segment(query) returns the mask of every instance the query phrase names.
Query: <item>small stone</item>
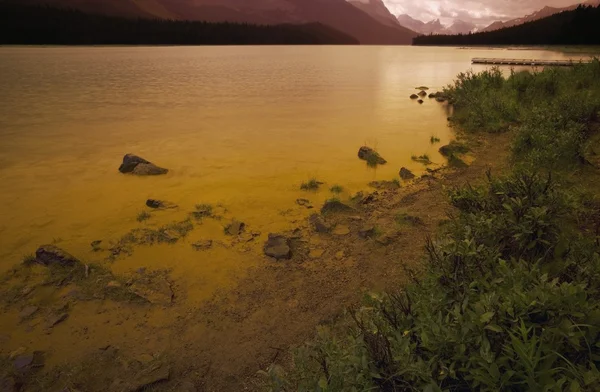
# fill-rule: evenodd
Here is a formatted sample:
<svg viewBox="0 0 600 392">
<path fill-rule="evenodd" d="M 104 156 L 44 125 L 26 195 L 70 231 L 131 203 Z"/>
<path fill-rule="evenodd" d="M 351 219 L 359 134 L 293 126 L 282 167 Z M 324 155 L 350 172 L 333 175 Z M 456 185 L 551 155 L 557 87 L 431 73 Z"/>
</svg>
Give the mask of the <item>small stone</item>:
<svg viewBox="0 0 600 392">
<path fill-rule="evenodd" d="M 417 102 L 420 104 L 423 104 L 425 102 L 421 99 L 420 98 Z"/>
<path fill-rule="evenodd" d="M 48 328 L 52 328 L 57 325 L 63 322 L 67 319 L 69 315 L 66 313 L 60 313 L 62 314 L 55 315 L 49 318 L 47 322 L 47 324 Z"/>
<path fill-rule="evenodd" d="M 150 208 L 157 209 L 172 209 L 177 208 L 177 205 L 173 203 L 166 201 L 154 199 L 148 199 L 146 202 L 146 206 Z"/>
<path fill-rule="evenodd" d="M 28 354 L 23 354 L 15 357 L 15 358 L 13 362 L 16 371 L 22 371 L 29 367 L 33 364 L 34 359 L 34 355 L 35 354 L 32 353 Z"/>
<path fill-rule="evenodd" d="M 369 238 L 374 236 L 376 231 L 375 227 L 371 225 L 369 226 L 363 227 L 359 232 L 359 236 L 363 238 Z"/>
<path fill-rule="evenodd" d="M 106 286 L 107 289 L 118 288 L 122 287 L 121 283 L 115 280 L 108 282 Z"/>
<path fill-rule="evenodd" d="M 416 94 L 411 94 L 410 97 L 410 99 L 417 99 L 420 97 Z"/>
<path fill-rule="evenodd" d="M 182 392 L 197 392 L 197 389 L 193 382 L 189 381 L 184 381 L 177 387 L 177 391 Z"/>
<path fill-rule="evenodd" d="M 331 229 L 331 225 L 327 224 L 321 216 L 317 214 L 313 214 L 309 219 L 310 222 L 313 226 L 316 232 L 321 233 L 328 233 Z"/>
<path fill-rule="evenodd" d="M 38 248 L 36 252 L 36 262 L 43 265 L 48 266 L 53 264 L 57 264 L 63 266 L 74 266 L 80 264 L 80 261 L 70 254 L 62 249 L 57 247 L 53 245 L 43 245 Z"/>
<path fill-rule="evenodd" d="M 418 96 L 423 97 L 427 96 L 427 92 L 425 90 L 421 90 L 418 94 Z"/>
<path fill-rule="evenodd" d="M 144 299 L 150 303 L 156 305 L 161 305 L 165 306 L 171 304 L 174 296 L 171 285 L 165 278 L 159 277 L 144 277 L 132 283 L 130 287 L 131 292 Z"/>
<path fill-rule="evenodd" d="M 340 260 L 344 258 L 345 257 L 345 253 L 343 250 L 341 251 L 336 252 L 335 257 L 338 260 Z"/>
<path fill-rule="evenodd" d="M 321 214 L 334 213 L 352 213 L 356 212 L 355 209 L 348 205 L 341 202 L 341 201 L 333 199 L 334 200 L 329 200 L 325 202 L 325 203 L 321 209 Z"/>
<path fill-rule="evenodd" d="M 295 203 L 301 206 L 304 206 L 305 208 L 310 209 L 314 208 L 314 207 L 310 201 L 306 199 L 297 199 Z"/>
<path fill-rule="evenodd" d="M 100 250 L 99 249 L 99 248 L 102 242 L 102 240 L 95 240 L 90 243 L 90 245 L 94 251 Z"/>
<path fill-rule="evenodd" d="M 37 312 L 39 308 L 35 306 L 26 306 L 19 314 L 19 318 L 20 316 L 21 321 L 30 317 Z"/>
<path fill-rule="evenodd" d="M 133 377 L 133 380 L 129 384 L 128 390 L 132 392 L 142 391 L 151 386 L 161 382 L 169 380 L 170 376 L 170 369 L 168 365 L 161 363 L 156 363 L 143 370 Z"/>
<path fill-rule="evenodd" d="M 207 250 L 211 248 L 213 244 L 213 241 L 211 240 L 201 240 L 191 244 L 192 248 L 193 248 L 197 251 Z"/>
<path fill-rule="evenodd" d="M 314 249 L 310 251 L 309 256 L 312 259 L 317 259 L 321 257 L 324 253 L 325 251 L 322 249 Z"/>
<path fill-rule="evenodd" d="M 409 180 L 415 178 L 415 175 L 408 169 L 404 167 L 403 166 L 400 170 L 399 174 L 402 179 L 405 180 Z"/>
<path fill-rule="evenodd" d="M 9 359 L 12 360 L 16 359 L 18 357 L 23 355 L 27 352 L 27 348 L 23 347 L 20 347 L 10 353 L 9 355 Z"/>
<path fill-rule="evenodd" d="M 154 358 L 152 355 L 144 353 L 145 354 L 138 355 L 135 359 L 139 362 L 143 364 L 146 364 L 151 362 L 155 359 Z"/>
<path fill-rule="evenodd" d="M 369 194 L 363 198 L 360 202 L 360 203 L 364 205 L 373 203 L 373 202 L 377 201 L 378 192 L 374 192 L 374 193 Z"/>
<path fill-rule="evenodd" d="M 350 230 L 348 226 L 342 225 L 337 225 L 334 230 L 333 233 L 334 235 L 343 236 L 350 234 Z"/>
<path fill-rule="evenodd" d="M 225 231 L 227 235 L 235 236 L 239 235 L 244 231 L 245 227 L 245 223 L 235 220 L 234 220 L 226 227 Z"/>
<path fill-rule="evenodd" d="M 287 238 L 279 234 L 270 234 L 266 243 L 265 242 L 264 250 L 264 254 L 277 260 L 284 259 L 291 259 L 291 251 L 289 241 Z"/>
</svg>

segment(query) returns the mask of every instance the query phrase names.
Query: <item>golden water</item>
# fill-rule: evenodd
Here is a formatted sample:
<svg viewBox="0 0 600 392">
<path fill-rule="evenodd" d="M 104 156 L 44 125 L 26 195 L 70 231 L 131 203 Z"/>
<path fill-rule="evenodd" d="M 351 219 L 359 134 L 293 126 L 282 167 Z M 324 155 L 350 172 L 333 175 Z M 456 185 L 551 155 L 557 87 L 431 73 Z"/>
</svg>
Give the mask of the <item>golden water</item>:
<svg viewBox="0 0 600 392">
<path fill-rule="evenodd" d="M 0 47 L 0 271 L 5 271 L 40 245 L 54 241 L 79 257 L 92 261 L 100 257 L 90 251 L 91 240 L 113 241 L 140 224 L 135 219 L 148 197 L 176 202 L 181 209 L 155 213 L 149 226 L 182 218 L 198 203 L 224 204 L 234 216 L 263 233 L 291 228 L 308 212 L 295 205 L 296 198 L 307 197 L 316 204 L 332 196 L 327 189 L 336 183 L 347 189 L 343 197 L 367 187 L 369 181 L 394 179 L 402 165 L 421 173 L 423 166 L 410 160 L 411 155 L 429 154 L 435 164 L 443 161 L 430 141 L 432 135 L 447 143 L 451 137 L 445 106 L 426 99 L 422 106 L 407 98 L 419 85 L 427 85 L 434 91 L 451 82 L 456 73 L 469 69 L 471 57 L 564 58 L 561 54 L 544 51 L 468 50 L 448 48 L 378 47 L 157 47 L 22 48 Z M 208 252 L 197 253 L 188 245 L 193 239 L 222 237 L 221 222 L 206 223 L 182 244 L 137 249 L 133 257 L 115 262 L 112 267 L 117 273 L 139 267 L 172 269 L 175 278 L 185 279 L 191 298 L 202 299 L 250 266 L 264 261 L 259 254 L 241 254 L 217 247 Z M 117 170 L 124 153 L 134 153 L 171 170 L 167 176 L 140 178 L 120 174 Z M 357 158 L 357 149 L 365 143 L 376 148 L 390 163 L 373 171 Z M 299 191 L 299 183 L 312 177 L 327 183 L 316 195 Z"/>
</svg>

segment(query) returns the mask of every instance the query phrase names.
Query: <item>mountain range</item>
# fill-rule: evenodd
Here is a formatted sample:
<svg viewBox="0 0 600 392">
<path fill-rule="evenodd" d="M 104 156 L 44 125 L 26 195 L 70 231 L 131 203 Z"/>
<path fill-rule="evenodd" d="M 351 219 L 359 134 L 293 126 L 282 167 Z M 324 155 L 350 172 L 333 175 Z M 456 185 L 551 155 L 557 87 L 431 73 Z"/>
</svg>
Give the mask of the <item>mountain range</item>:
<svg viewBox="0 0 600 392">
<path fill-rule="evenodd" d="M 30 4 L 34 5 L 45 4 L 113 16 L 127 16 L 181 20 L 220 22 L 224 21 L 260 24 L 288 24 L 321 23 L 356 38 L 362 44 L 410 44 L 416 33 L 394 22 L 393 18 L 381 0 L 355 0 L 353 4 L 345 0 L 168 0 L 19 0 L 18 4 Z"/>
<path fill-rule="evenodd" d="M 530 22 L 542 19 L 564 11 L 574 10 L 582 4 L 577 4 L 566 7 L 559 8 L 546 6 L 540 10 L 526 16 L 506 21 L 505 22 L 499 21 L 494 22 L 480 31 L 481 32 L 486 32 L 519 25 Z M 600 0 L 588 0 L 582 5 L 589 5 L 596 6 L 600 5 Z"/>
<path fill-rule="evenodd" d="M 428 35 L 433 34 L 467 34 L 473 31 L 478 27 L 475 24 L 457 19 L 453 24 L 447 27 L 442 24 L 439 19 L 436 19 L 426 23 L 413 18 L 406 14 L 402 14 L 396 17 L 399 24 L 420 34 Z"/>
</svg>

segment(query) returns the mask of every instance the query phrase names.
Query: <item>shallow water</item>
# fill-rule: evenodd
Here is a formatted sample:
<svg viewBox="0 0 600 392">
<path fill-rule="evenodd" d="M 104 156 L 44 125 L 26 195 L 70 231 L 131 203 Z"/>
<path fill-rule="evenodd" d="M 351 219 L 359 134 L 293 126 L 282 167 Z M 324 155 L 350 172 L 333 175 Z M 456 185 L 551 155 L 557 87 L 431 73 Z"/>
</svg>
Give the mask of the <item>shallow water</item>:
<svg viewBox="0 0 600 392">
<path fill-rule="evenodd" d="M 0 183 L 0 271 L 5 271 L 43 243 L 55 242 L 87 261 L 101 258 L 89 249 L 91 240 L 114 241 L 134 227 L 157 225 L 184 218 L 196 203 L 222 204 L 237 218 L 263 233 L 291 228 L 309 212 L 295 205 L 296 198 L 305 197 L 318 204 L 331 196 L 328 187 L 337 183 L 346 189 L 341 198 L 366 187 L 369 181 L 395 179 L 402 165 L 420 173 L 425 169 L 409 157 L 427 153 L 436 164 L 444 162 L 437 149 L 452 138 L 445 106 L 426 99 L 422 106 L 407 98 L 417 85 L 427 85 L 434 91 L 451 82 L 456 74 L 471 68 L 471 57 L 566 58 L 566 54 L 532 50 L 512 51 L 501 50 L 412 47 L 150 47 L 28 48 L 4 47 L 0 49 Z M 203 299 L 249 266 L 261 263 L 261 255 L 231 252 L 217 247 L 201 255 L 188 246 L 194 239 L 222 237 L 222 222 L 207 223 L 183 244 L 138 249 L 133 256 L 112 265 L 116 273 L 139 267 L 171 268 L 176 277 L 187 278 L 191 298 Z M 171 170 L 167 176 L 140 178 L 123 175 L 116 171 L 124 154 L 132 152 Z M 168 200 L 179 205 L 181 209 L 155 213 L 150 221 L 140 224 L 135 219 L 149 197 Z M 357 149 L 365 143 L 376 148 L 390 163 L 373 171 L 357 158 Z M 319 193 L 300 192 L 299 183 L 312 177 L 327 182 Z M 441 138 L 441 144 L 431 146 L 430 136 Z"/>
</svg>

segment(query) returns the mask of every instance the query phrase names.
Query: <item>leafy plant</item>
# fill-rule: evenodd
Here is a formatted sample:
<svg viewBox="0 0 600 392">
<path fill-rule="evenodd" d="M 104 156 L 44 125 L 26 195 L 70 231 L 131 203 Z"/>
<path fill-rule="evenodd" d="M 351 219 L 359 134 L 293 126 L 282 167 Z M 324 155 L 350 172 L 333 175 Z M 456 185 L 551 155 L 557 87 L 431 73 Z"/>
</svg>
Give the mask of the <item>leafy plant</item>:
<svg viewBox="0 0 600 392">
<path fill-rule="evenodd" d="M 320 185 L 322 185 L 322 182 L 317 181 L 315 178 L 311 178 L 311 179 L 307 181 L 302 183 L 300 187 L 303 190 L 309 190 L 314 191 L 319 189 Z"/>
</svg>

